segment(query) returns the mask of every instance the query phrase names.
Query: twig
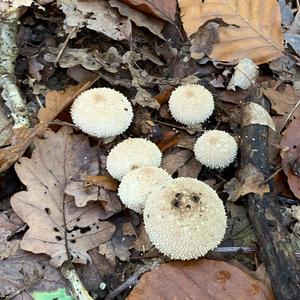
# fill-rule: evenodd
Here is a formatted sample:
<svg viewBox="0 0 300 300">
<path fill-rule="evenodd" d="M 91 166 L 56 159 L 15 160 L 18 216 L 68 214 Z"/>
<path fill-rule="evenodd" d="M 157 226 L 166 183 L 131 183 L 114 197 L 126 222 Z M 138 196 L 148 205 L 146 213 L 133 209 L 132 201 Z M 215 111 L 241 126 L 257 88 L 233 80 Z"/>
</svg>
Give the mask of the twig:
<svg viewBox="0 0 300 300">
<path fill-rule="evenodd" d="M 291 117 L 300 104 L 300 100 L 298 100 L 298 101 L 291 111 L 288 115 L 286 119 L 282 125 L 279 130 L 279 133 L 281 133 L 281 132 L 285 126 L 288 121 Z"/>
<path fill-rule="evenodd" d="M 17 25 L 19 18 L 19 8 L 9 8 L 0 18 L 0 87 L 3 91 L 2 92 L 2 96 L 5 101 L 5 103 L 10 110 L 15 123 L 14 127 L 20 127 L 25 126 L 30 127 L 28 112 L 25 101 L 22 98 L 17 86 L 14 74 L 15 64 L 17 56 L 18 50 L 16 43 L 16 39 Z"/>
<path fill-rule="evenodd" d="M 159 262 L 158 262 L 156 260 L 152 263 L 153 264 L 145 265 L 139 269 L 130 277 L 127 280 L 114 290 L 109 293 L 106 297 L 105 300 L 111 300 L 113 299 L 123 292 L 128 289 L 130 289 L 135 286 L 138 282 L 140 277 L 145 273 L 154 269 L 154 268 L 159 266 Z"/>
</svg>

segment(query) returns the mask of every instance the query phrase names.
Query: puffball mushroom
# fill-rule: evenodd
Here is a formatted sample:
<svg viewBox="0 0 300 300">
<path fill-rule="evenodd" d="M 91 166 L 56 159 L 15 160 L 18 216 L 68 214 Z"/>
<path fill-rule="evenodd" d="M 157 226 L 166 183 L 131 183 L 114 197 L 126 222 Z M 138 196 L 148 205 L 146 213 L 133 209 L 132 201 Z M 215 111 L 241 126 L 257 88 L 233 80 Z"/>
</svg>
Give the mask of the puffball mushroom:
<svg viewBox="0 0 300 300">
<path fill-rule="evenodd" d="M 180 86 L 175 89 L 172 93 L 169 100 L 169 107 L 171 114 L 175 120 L 186 125 L 190 126 L 194 126 L 205 121 L 212 115 L 214 108 L 214 102 L 212 94 L 208 90 L 202 86 L 198 84 L 187 84 L 189 85 Z"/>
<path fill-rule="evenodd" d="M 208 167 L 213 169 L 218 168 L 224 168 L 234 161 L 237 154 L 238 147 L 236 142 L 234 138 L 228 133 L 224 131 L 216 130 L 208 130 L 203 135 L 198 138 L 194 146 L 195 158 L 199 161 L 204 165 Z"/>
<path fill-rule="evenodd" d="M 167 183 L 158 189 L 154 190 L 147 199 L 144 211 L 144 217 L 145 229 L 149 236 L 150 240 L 160 252 L 174 259 L 179 259 L 183 260 L 194 259 L 203 256 L 210 250 L 214 249 L 223 239 L 226 229 L 226 216 L 224 207 L 222 202 L 215 191 L 208 185 L 196 179 L 181 177 Z"/>
<path fill-rule="evenodd" d="M 100 138 L 106 138 L 118 135 L 124 132 L 129 126 L 133 117 L 133 113 L 131 104 L 125 96 L 114 89 L 102 87 L 104 88 L 96 88 L 87 90 L 79 95 L 74 101 L 71 108 L 71 114 L 74 124 L 80 128 L 84 132 L 92 136 Z"/>
<path fill-rule="evenodd" d="M 160 168 L 150 166 L 147 166 L 132 170 L 123 177 L 118 190 L 118 194 L 121 200 L 125 205 L 127 207 L 141 214 L 145 206 L 146 199 L 152 191 L 160 186 L 165 183 L 172 180 L 172 177 L 164 170 Z"/>
<path fill-rule="evenodd" d="M 111 150 L 107 158 L 107 169 L 111 176 L 121 181 L 122 177 L 130 171 L 136 168 L 144 166 L 150 166 L 159 167 L 161 163 L 162 153 L 156 145 L 150 141 L 142 138 L 129 138 L 118 144 Z"/>
</svg>

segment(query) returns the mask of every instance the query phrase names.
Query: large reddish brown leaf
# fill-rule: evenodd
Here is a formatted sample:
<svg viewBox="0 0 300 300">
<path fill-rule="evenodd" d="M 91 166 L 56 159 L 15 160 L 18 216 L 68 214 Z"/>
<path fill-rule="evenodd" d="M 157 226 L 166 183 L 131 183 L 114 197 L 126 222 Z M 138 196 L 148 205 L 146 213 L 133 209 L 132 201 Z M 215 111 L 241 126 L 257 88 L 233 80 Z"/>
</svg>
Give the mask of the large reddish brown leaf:
<svg viewBox="0 0 300 300">
<path fill-rule="evenodd" d="M 227 61 L 239 60 L 245 57 L 251 58 L 257 64 L 261 64 L 280 57 L 284 48 L 281 27 L 281 19 L 279 6 L 276 0 L 267 0 L 263 1 L 259 0 L 196 0 L 179 0 L 179 4 L 184 28 L 189 37 L 198 31 L 199 27 L 203 25 L 210 20 L 221 19 L 229 25 L 220 24 L 219 31 L 219 41 L 213 45 L 212 52 L 208 55 L 212 58 L 221 61 Z"/>
<path fill-rule="evenodd" d="M 283 169 L 288 179 L 288 183 L 290 188 L 296 197 L 300 200 L 300 171 L 299 173 L 300 165 L 300 120 L 299 118 L 292 121 L 287 128 L 283 133 L 281 143 L 282 148 L 281 152 L 282 164 Z"/>
<path fill-rule="evenodd" d="M 169 22 L 175 21 L 176 10 L 177 4 L 176 0 L 167 0 L 169 1 L 163 0 L 122 0 L 122 2 L 124 2 L 130 5 L 135 7 L 137 9 L 146 13 L 153 15 Z"/>
<path fill-rule="evenodd" d="M 218 261 L 202 259 L 203 260 L 185 262 L 181 261 L 164 264 L 152 271 L 143 275 L 139 283 L 132 292 L 127 299 L 130 300 L 141 300 L 148 299 L 155 300 L 162 299 L 166 300 L 181 299 L 221 300 L 229 299 L 240 300 L 274 300 L 273 294 L 265 283 L 253 277 L 248 273 L 235 266 L 222 261 Z"/>
<path fill-rule="evenodd" d="M 90 204 L 81 209 L 77 207 L 73 198 L 65 194 L 66 185 L 80 173 L 85 174 L 91 163 L 97 158 L 96 149 L 90 147 L 87 136 L 81 135 L 74 135 L 71 128 L 63 127 L 56 133 L 50 131 L 45 133 L 45 140 L 35 139 L 35 148 L 31 158 L 22 157 L 15 167 L 17 173 L 21 181 L 27 186 L 27 190 L 15 194 L 11 199 L 11 204 L 15 212 L 28 224 L 29 228 L 21 241 L 21 248 L 34 253 L 44 253 L 51 256 L 51 263 L 55 266 L 60 266 L 67 258 L 65 242 L 67 242 L 72 261 L 85 264 L 90 258 L 87 251 L 94 248 L 110 239 L 115 230 L 115 226 L 110 222 L 102 221 L 113 213 L 107 214 L 103 208 L 97 203 Z"/>
</svg>

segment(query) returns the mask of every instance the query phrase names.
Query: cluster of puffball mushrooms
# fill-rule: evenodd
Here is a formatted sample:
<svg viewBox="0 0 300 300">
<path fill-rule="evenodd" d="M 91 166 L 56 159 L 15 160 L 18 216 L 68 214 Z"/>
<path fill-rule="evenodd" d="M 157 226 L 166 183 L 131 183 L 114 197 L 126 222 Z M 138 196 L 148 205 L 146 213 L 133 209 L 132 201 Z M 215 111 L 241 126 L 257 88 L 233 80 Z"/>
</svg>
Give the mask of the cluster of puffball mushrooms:
<svg viewBox="0 0 300 300">
<path fill-rule="evenodd" d="M 226 215 L 223 203 L 214 190 L 205 183 L 193 178 L 182 177 L 174 179 L 164 170 L 160 166 L 162 158 L 162 154 L 158 147 L 150 141 L 142 138 L 128 138 L 115 146 L 110 152 L 107 158 L 107 169 L 111 176 L 120 181 L 118 195 L 125 206 L 139 213 L 143 213 L 145 229 L 149 236 L 150 240 L 159 251 L 173 259 L 195 259 L 206 254 L 210 250 L 214 249 L 223 239 L 226 229 Z M 71 109 L 71 113 L 74 124 L 87 134 L 100 138 L 106 138 L 122 134 L 129 126 L 133 117 L 132 105 L 124 95 L 110 88 L 95 88 L 83 92 L 74 102 Z M 203 86 L 196 84 L 189 84 L 175 88 L 169 99 L 169 109 L 173 118 L 177 121 L 190 127 L 194 127 L 204 122 L 212 115 L 214 108 L 214 102 L 212 94 Z M 199 137 L 194 146 L 195 158 L 208 168 L 225 168 L 234 161 L 237 153 L 237 145 L 234 138 L 226 132 L 218 130 L 208 130 Z"/>
</svg>

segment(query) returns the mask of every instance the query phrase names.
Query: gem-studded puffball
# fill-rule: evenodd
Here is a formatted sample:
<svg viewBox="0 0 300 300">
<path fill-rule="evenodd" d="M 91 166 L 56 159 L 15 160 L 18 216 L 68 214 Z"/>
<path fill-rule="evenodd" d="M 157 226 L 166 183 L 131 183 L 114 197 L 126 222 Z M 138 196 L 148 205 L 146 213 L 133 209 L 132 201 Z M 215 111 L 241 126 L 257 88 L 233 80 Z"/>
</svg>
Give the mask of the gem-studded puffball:
<svg viewBox="0 0 300 300">
<path fill-rule="evenodd" d="M 233 162 L 237 154 L 238 147 L 236 142 L 234 138 L 228 133 L 224 131 L 216 130 L 208 130 L 203 135 L 198 138 L 194 146 L 195 158 L 199 161 L 204 165 L 208 167 L 213 169 L 220 168 L 224 168 Z"/>
<path fill-rule="evenodd" d="M 146 199 L 153 190 L 159 187 L 167 182 L 172 180 L 172 177 L 164 170 L 160 168 L 150 166 L 147 166 L 132 170 L 123 177 L 118 190 L 118 194 L 121 200 L 125 205 L 127 207 L 141 214 L 145 205 Z"/>
<path fill-rule="evenodd" d="M 129 138 L 118 144 L 111 150 L 107 158 L 107 169 L 111 176 L 121 181 L 122 177 L 130 171 L 136 168 L 144 166 L 150 166 L 159 167 L 161 163 L 162 153 L 156 145 L 150 141 L 142 138 Z"/>
<path fill-rule="evenodd" d="M 159 251 L 173 259 L 190 260 L 203 256 L 210 250 L 214 249 L 223 239 L 226 229 L 226 216 L 224 207 L 222 202 L 215 191 L 206 184 L 196 179 L 182 177 L 174 180 L 164 185 L 160 188 L 151 193 L 146 202 L 144 214 L 145 229 L 149 236 L 150 240 Z"/>
<path fill-rule="evenodd" d="M 208 90 L 202 86 L 198 84 L 190 84 L 177 87 L 172 93 L 169 100 L 169 107 L 171 114 L 175 120 L 186 125 L 190 126 L 194 126 L 199 124 L 205 121 L 212 115 L 214 108 L 214 102 L 212 94 Z"/>
<path fill-rule="evenodd" d="M 131 104 L 125 96 L 116 90 L 109 88 L 93 88 L 95 89 L 90 89 L 80 94 L 74 101 L 71 108 L 71 114 L 74 124 L 80 128 L 84 132 L 92 136 L 100 138 L 106 138 L 118 135 L 124 132 L 129 126 L 133 117 L 133 113 Z"/>
</svg>

